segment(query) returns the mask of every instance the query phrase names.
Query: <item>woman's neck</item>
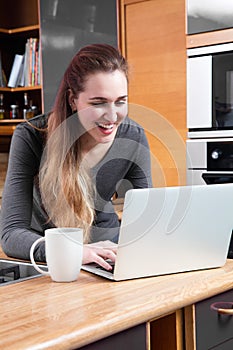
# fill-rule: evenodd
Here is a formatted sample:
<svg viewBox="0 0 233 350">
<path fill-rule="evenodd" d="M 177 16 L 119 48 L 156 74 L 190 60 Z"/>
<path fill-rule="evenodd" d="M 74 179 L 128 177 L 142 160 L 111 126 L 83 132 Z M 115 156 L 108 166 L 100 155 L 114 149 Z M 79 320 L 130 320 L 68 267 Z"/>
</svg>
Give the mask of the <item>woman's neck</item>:
<svg viewBox="0 0 233 350">
<path fill-rule="evenodd" d="M 81 154 L 82 160 L 87 164 L 88 168 L 92 168 L 98 164 L 104 157 L 110 148 L 113 142 L 113 139 L 111 142 L 103 143 L 99 143 L 95 140 L 89 137 L 90 135 L 89 136 L 88 134 L 86 138 L 84 133 L 81 138 Z"/>
</svg>

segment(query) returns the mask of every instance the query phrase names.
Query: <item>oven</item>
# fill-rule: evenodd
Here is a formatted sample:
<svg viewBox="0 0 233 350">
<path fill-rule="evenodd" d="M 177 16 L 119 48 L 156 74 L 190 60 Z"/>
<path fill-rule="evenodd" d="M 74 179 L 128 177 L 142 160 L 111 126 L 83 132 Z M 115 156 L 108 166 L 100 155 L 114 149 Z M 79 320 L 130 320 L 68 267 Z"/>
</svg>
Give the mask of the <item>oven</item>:
<svg viewBox="0 0 233 350">
<path fill-rule="evenodd" d="M 186 141 L 187 151 L 187 185 L 213 184 L 226 183 L 233 182 L 233 138 L 227 138 L 223 139 L 191 139 Z"/>
<path fill-rule="evenodd" d="M 187 124 L 189 138 L 222 137 L 233 137 L 233 43 L 222 44 L 190 49 L 187 50 Z"/>
<path fill-rule="evenodd" d="M 190 139 L 186 141 L 187 159 L 187 185 L 209 185 L 216 184 L 233 183 L 233 138 L 214 139 Z M 233 234 L 232 236 L 228 256 L 228 258 L 233 258 Z"/>
</svg>

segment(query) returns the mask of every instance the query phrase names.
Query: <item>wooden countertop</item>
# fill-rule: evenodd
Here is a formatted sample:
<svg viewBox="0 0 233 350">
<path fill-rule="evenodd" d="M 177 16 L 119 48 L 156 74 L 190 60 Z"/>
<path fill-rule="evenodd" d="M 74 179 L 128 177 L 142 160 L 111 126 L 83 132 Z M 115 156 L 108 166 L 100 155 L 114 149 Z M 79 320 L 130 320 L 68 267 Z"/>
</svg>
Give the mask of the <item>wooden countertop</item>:
<svg viewBox="0 0 233 350">
<path fill-rule="evenodd" d="M 27 349 L 33 350 L 40 349 L 66 349 L 77 348 L 133 326 L 164 315 L 201 300 L 233 288 L 233 260 L 228 260 L 225 266 L 221 268 L 142 279 L 120 282 L 112 282 L 92 275 L 86 272 L 81 272 L 79 279 L 75 282 L 69 283 L 56 283 L 51 281 L 49 277 L 41 277 L 11 285 L 0 287 L 0 324 L 1 346 L 4 350 Z M 0 256 L 4 257 L 2 252 Z"/>
</svg>

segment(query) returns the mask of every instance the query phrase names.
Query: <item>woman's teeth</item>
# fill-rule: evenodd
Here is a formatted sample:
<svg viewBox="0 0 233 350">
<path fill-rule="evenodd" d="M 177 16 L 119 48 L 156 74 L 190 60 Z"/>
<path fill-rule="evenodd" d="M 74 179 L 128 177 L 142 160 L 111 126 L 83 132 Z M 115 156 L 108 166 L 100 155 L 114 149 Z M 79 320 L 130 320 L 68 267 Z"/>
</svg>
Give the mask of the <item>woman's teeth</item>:
<svg viewBox="0 0 233 350">
<path fill-rule="evenodd" d="M 97 125 L 102 128 L 107 129 L 112 129 L 113 128 L 113 124 L 106 124 L 98 123 Z"/>
</svg>

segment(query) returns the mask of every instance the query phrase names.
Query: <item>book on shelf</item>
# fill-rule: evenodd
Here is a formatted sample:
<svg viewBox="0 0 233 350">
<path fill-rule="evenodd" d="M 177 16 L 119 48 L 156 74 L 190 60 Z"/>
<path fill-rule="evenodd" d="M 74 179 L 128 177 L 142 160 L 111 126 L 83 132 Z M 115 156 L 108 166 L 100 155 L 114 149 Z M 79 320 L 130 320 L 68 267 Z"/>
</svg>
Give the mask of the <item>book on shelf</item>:
<svg viewBox="0 0 233 350">
<path fill-rule="evenodd" d="M 23 55 L 16 54 L 14 60 L 11 71 L 9 79 L 7 86 L 10 87 L 24 86 L 28 87 L 40 85 L 40 66 L 41 68 L 40 59 L 40 47 L 38 38 L 28 38 L 25 45 L 25 51 Z M 1 83 L 1 75 L 0 77 L 0 85 Z"/>
<path fill-rule="evenodd" d="M 4 75 L 2 66 L 1 51 L 0 53 L 0 87 L 5 87 L 6 85 L 5 86 Z"/>
<path fill-rule="evenodd" d="M 7 85 L 7 80 L 5 72 L 3 68 L 2 69 L 2 73 L 3 83 L 2 87 L 6 87 Z"/>
<path fill-rule="evenodd" d="M 40 66 L 41 68 L 40 61 L 40 56 L 39 51 L 40 53 L 40 47 L 38 38 L 29 38 L 26 43 L 25 48 L 25 63 L 24 72 L 25 86 L 35 86 L 40 85 Z"/>
<path fill-rule="evenodd" d="M 23 55 L 23 57 L 19 72 L 16 84 L 16 86 L 24 86 L 24 67 L 25 55 Z"/>
<path fill-rule="evenodd" d="M 5 72 L 3 68 L 2 59 L 1 50 L 0 53 L 0 87 L 6 87 L 7 85 L 7 80 Z"/>
<path fill-rule="evenodd" d="M 7 86 L 12 88 L 16 87 L 18 83 L 18 79 L 21 71 L 22 70 L 23 62 L 24 55 L 22 55 L 16 54 L 14 58 L 14 59 L 10 75 L 9 80 Z"/>
</svg>

